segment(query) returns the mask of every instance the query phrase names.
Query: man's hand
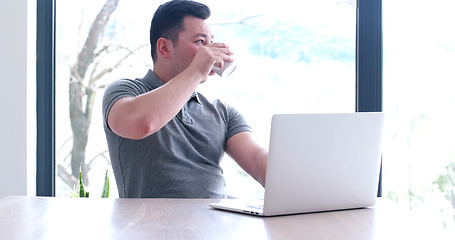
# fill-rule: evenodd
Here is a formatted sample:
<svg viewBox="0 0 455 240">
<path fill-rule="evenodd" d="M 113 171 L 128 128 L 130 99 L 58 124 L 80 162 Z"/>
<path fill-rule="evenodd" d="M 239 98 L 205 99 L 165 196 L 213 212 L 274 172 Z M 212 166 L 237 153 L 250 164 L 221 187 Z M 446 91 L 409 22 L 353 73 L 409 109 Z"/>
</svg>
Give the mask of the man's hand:
<svg viewBox="0 0 455 240">
<path fill-rule="evenodd" d="M 224 61 L 233 62 L 234 60 L 232 57 L 233 53 L 226 44 L 222 43 L 211 43 L 213 44 L 204 45 L 199 48 L 196 54 L 188 68 L 192 70 L 199 71 L 201 75 L 206 76 L 216 74 L 212 70 L 213 66 L 218 66 L 222 68 L 224 64 Z"/>
</svg>

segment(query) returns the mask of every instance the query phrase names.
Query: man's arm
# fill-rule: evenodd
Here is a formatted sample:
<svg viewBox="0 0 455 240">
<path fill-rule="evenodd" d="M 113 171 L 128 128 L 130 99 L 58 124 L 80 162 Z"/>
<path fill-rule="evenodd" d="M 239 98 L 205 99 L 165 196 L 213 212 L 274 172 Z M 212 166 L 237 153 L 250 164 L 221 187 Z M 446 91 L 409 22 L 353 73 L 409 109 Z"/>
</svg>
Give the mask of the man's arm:
<svg viewBox="0 0 455 240">
<path fill-rule="evenodd" d="M 132 139 L 142 139 L 152 134 L 160 129 L 176 115 L 195 90 L 201 77 L 191 71 L 187 70 L 178 75 L 173 79 L 161 87 L 147 93 L 134 97 L 128 97 L 120 99 L 114 104 L 109 112 L 108 119 L 108 123 L 111 130 L 121 137 Z"/>
<path fill-rule="evenodd" d="M 160 129 L 172 119 L 180 110 L 194 92 L 199 84 L 206 79 L 211 72 L 214 63 L 225 61 L 233 61 L 230 57 L 231 53 L 225 44 L 212 44 L 208 46 L 201 46 L 193 60 L 189 66 L 166 83 L 162 87 L 136 97 L 128 97 L 120 99 L 114 104 L 109 112 L 107 121 L 111 130 L 121 137 L 132 139 L 142 139 L 154 133 Z"/>
<path fill-rule="evenodd" d="M 227 142 L 226 146 L 226 150 L 227 154 L 233 158 L 241 167 L 263 186 L 265 186 L 265 180 L 268 151 L 260 146 L 255 142 L 251 133 L 249 132 L 241 132 L 231 137 Z"/>
</svg>

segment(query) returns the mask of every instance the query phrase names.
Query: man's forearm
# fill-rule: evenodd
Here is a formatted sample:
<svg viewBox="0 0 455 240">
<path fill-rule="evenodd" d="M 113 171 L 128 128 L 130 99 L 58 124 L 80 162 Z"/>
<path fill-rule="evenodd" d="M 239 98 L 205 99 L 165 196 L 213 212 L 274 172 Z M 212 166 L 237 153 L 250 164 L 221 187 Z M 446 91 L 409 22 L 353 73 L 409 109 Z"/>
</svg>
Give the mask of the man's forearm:
<svg viewBox="0 0 455 240">
<path fill-rule="evenodd" d="M 111 128 L 115 133 L 123 137 L 133 139 L 142 139 L 154 133 L 160 129 L 172 119 L 180 110 L 192 95 L 203 77 L 196 71 L 190 69 L 186 69 L 161 87 L 147 93 L 138 96 L 134 98 L 122 99 L 115 103 L 111 110 L 108 120 Z"/>
</svg>

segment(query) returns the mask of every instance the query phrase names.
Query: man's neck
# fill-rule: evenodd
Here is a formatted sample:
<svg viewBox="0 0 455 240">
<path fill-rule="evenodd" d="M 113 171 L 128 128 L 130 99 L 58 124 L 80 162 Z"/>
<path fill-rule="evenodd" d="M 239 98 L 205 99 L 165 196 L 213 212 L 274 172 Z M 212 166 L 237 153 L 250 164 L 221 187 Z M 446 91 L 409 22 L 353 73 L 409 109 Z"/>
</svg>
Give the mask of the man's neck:
<svg viewBox="0 0 455 240">
<path fill-rule="evenodd" d="M 165 83 L 169 82 L 171 79 L 175 77 L 175 76 L 169 68 L 168 70 L 168 66 L 158 63 L 160 62 L 155 62 L 154 64 L 153 71 L 157 77 Z"/>
</svg>

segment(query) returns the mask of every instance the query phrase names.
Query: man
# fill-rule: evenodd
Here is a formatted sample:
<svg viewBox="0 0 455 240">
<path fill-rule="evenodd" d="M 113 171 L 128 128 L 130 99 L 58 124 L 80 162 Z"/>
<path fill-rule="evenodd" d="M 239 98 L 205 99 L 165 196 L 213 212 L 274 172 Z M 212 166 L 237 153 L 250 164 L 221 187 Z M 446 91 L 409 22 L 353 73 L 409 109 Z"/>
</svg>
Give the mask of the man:
<svg viewBox="0 0 455 240">
<path fill-rule="evenodd" d="M 210 15 L 210 10 L 206 5 L 187 0 L 174 0 L 160 6 L 155 13 L 151 24 L 150 37 L 154 69 L 148 71 L 144 78 L 134 80 L 122 79 L 111 84 L 106 90 L 103 101 L 104 126 L 114 173 L 118 187 L 120 197 L 200 198 L 223 198 L 227 195 L 224 191 L 225 183 L 221 168 L 219 164 L 225 152 L 231 156 L 242 168 L 264 186 L 265 182 L 267 151 L 254 142 L 250 129 L 243 117 L 233 108 L 218 100 L 210 101 L 201 94 L 196 92 L 198 85 L 206 81 L 209 75 L 214 75 L 212 69 L 214 65 L 222 67 L 225 62 L 233 62 L 232 53 L 225 43 L 213 43 L 210 29 L 205 21 Z"/>
</svg>

